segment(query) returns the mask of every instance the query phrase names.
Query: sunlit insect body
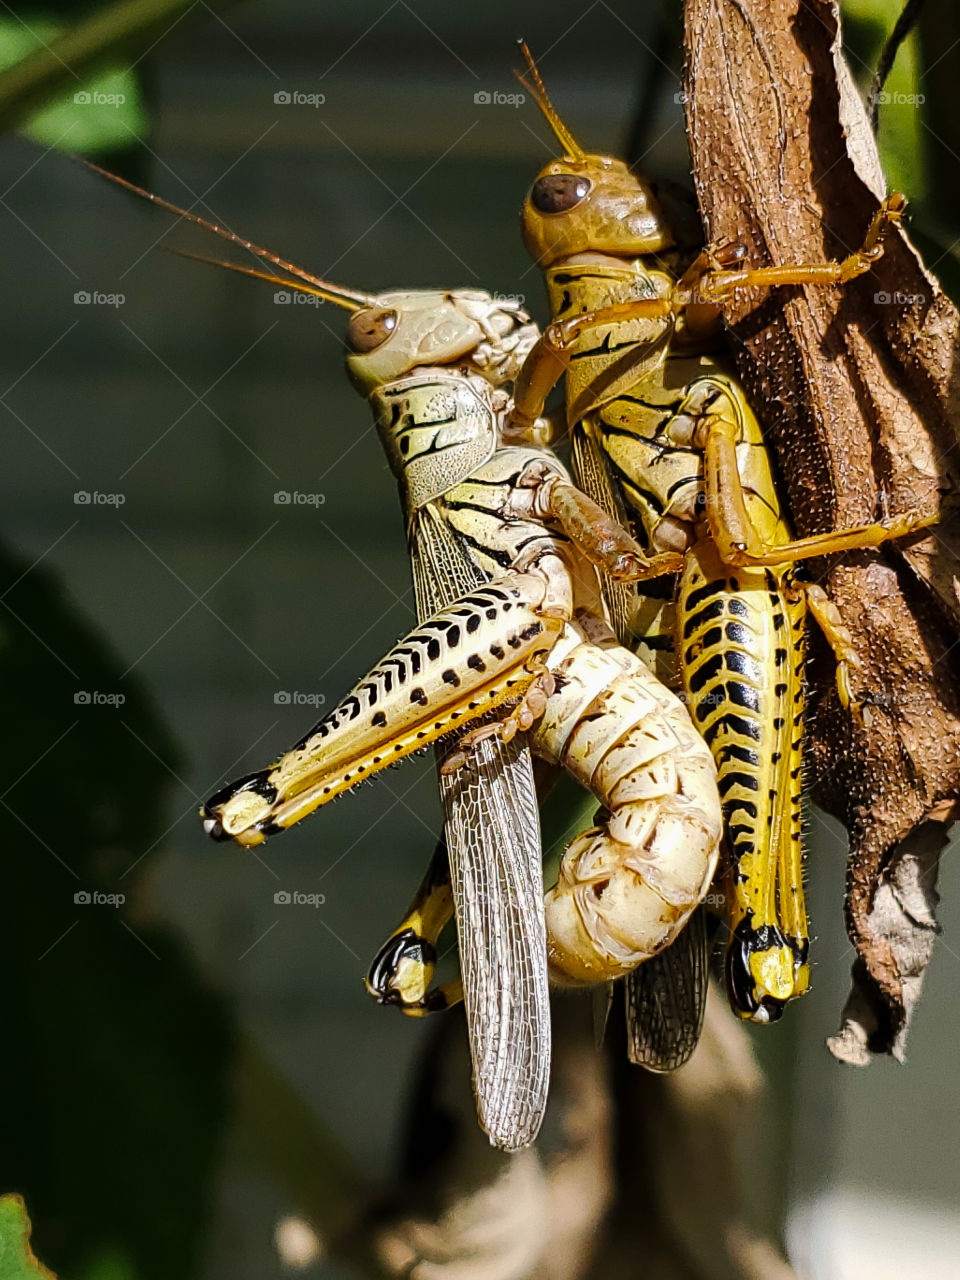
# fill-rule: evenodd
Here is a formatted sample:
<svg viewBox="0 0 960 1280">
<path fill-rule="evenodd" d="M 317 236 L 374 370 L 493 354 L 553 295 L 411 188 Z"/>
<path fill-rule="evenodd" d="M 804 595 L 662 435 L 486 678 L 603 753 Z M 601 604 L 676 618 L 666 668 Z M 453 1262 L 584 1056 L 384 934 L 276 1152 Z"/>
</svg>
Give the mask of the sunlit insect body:
<svg viewBox="0 0 960 1280">
<path fill-rule="evenodd" d="M 538 334 L 519 308 L 474 291 L 425 291 L 369 295 L 332 285 L 220 228 L 211 228 L 283 271 L 282 276 L 242 265 L 231 269 L 315 294 L 352 312 L 347 329 L 347 372 L 372 409 L 408 515 L 420 621 L 331 712 L 275 764 L 221 788 L 201 810 L 207 834 L 251 847 L 285 830 L 339 794 L 415 751 L 440 742 L 452 892 L 437 858 L 410 920 L 383 950 L 369 981 L 395 989 L 402 1003 L 433 963 L 427 951 L 456 905 L 463 981 L 481 1123 L 497 1145 L 513 1149 L 533 1140 L 542 1117 L 550 1061 L 546 968 L 562 983 L 594 983 L 628 971 L 671 942 L 705 893 L 716 869 L 721 821 L 714 763 L 681 704 L 615 637 L 605 620 L 595 564 L 616 579 L 643 573 L 647 562 L 635 542 L 574 486 L 556 457 L 535 443 L 538 431 L 505 436 L 506 390 Z M 509 755 L 527 730 L 533 750 L 589 788 L 602 806 L 598 824 L 580 833 L 566 850 L 558 883 L 542 901 L 532 868 L 518 864 L 516 841 L 539 847 L 535 799 L 524 754 Z M 182 216 L 203 220 L 149 196 Z"/>
<path fill-rule="evenodd" d="M 691 714 L 715 756 L 723 799 L 727 853 L 727 988 L 734 1011 L 754 1021 L 769 1022 L 809 986 L 808 933 L 802 889 L 801 828 L 804 619 L 809 607 L 836 653 L 839 696 L 850 706 L 852 674 L 860 665 L 835 609 L 820 588 L 796 582 L 791 567 L 799 559 L 879 543 L 922 527 L 932 519 L 913 513 L 861 528 L 793 541 L 782 513 L 763 432 L 721 350 L 722 301 L 738 288 L 785 284 L 837 284 L 863 274 L 880 254 L 883 228 L 899 219 L 904 200 L 894 195 L 881 207 L 861 249 L 843 262 L 748 270 L 739 245 L 707 248 L 685 263 L 653 189 L 614 157 L 586 153 L 560 121 L 524 46 L 534 94 L 565 151 L 541 171 L 523 206 L 525 244 L 545 270 L 553 319 L 518 382 L 514 417 L 518 426 L 538 415 L 549 388 L 564 374 L 566 410 L 578 483 L 612 514 L 631 521 L 651 560 L 671 551 L 685 556 L 675 598 L 673 649 Z M 622 640 L 627 640 L 641 610 L 636 587 L 608 585 L 608 600 Z M 635 985 L 663 980 L 661 1004 L 670 1007 L 670 964 L 700 965 L 690 946 L 633 975 Z M 675 1041 L 692 1049 L 697 1010 L 692 1002 L 675 1008 Z M 661 1066 L 642 1026 L 632 1031 L 636 1060 Z M 662 1034 L 670 1067 L 683 1058 Z"/>
</svg>

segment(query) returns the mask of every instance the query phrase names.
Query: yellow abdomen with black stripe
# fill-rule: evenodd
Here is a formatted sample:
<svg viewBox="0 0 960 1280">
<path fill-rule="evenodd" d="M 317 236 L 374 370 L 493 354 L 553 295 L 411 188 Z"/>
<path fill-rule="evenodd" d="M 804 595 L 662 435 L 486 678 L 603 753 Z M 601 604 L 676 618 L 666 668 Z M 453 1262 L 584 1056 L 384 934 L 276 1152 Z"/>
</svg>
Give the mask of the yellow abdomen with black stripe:
<svg viewBox="0 0 960 1280">
<path fill-rule="evenodd" d="M 789 573 L 760 569 L 732 569 L 722 564 L 711 541 L 704 539 L 688 552 L 678 596 L 678 656 L 691 717 L 711 748 L 717 767 L 729 860 L 724 891 L 733 897 L 726 912 L 732 933 L 725 962 L 731 1003 L 742 1016 L 767 1023 L 779 1016 L 786 1002 L 808 986 L 808 942 L 802 885 L 801 834 L 804 596 L 791 590 Z"/>
</svg>

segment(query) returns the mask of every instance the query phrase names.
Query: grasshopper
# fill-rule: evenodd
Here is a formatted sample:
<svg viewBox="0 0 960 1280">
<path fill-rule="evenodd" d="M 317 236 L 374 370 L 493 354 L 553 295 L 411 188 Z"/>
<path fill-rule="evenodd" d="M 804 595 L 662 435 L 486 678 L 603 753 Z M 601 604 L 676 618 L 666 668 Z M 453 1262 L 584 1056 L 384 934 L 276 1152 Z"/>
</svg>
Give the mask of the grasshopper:
<svg viewBox="0 0 960 1280">
<path fill-rule="evenodd" d="M 574 485 L 558 459 L 538 442 L 538 425 L 512 435 L 505 430 L 509 384 L 539 336 L 521 309 L 476 291 L 406 291 L 371 295 L 332 284 L 199 217 L 135 187 L 131 190 L 245 248 L 285 274 L 224 262 L 218 265 L 322 298 L 350 312 L 346 334 L 347 374 L 371 407 L 408 516 L 420 621 L 341 702 L 273 765 L 222 787 L 201 809 L 207 834 L 251 848 L 285 830 L 384 767 L 440 742 L 451 884 L 439 850 L 409 918 L 382 952 L 369 984 L 427 1008 L 457 999 L 456 985 L 416 1000 L 410 994 L 431 972 L 430 952 L 454 910 L 457 914 L 463 982 L 481 1124 L 498 1146 L 515 1149 L 533 1140 L 542 1119 L 549 1063 L 549 1014 L 545 990 L 546 972 L 562 984 L 591 984 L 624 974 L 672 942 L 708 889 L 718 859 L 721 819 L 714 762 L 683 706 L 616 637 L 605 620 L 598 568 L 615 580 L 646 575 L 652 564 L 632 538 Z M 563 767 L 598 798 L 601 820 L 577 836 L 565 852 L 557 884 L 541 903 L 531 897 L 532 870 L 514 867 L 532 832 L 539 859 L 539 832 L 532 778 L 519 735 L 550 765 Z M 653 559 L 658 568 L 676 571 L 681 559 L 670 551 Z"/>
<path fill-rule="evenodd" d="M 370 299 L 348 324 L 348 367 L 355 383 L 368 395 L 390 459 L 413 510 L 428 508 L 450 537 L 464 541 L 492 577 L 421 622 L 339 705 L 274 765 L 224 788 L 203 809 L 208 833 L 249 846 L 285 829 L 380 767 L 468 725 L 504 701 L 521 698 L 505 718 L 467 730 L 443 765 L 442 774 L 469 788 L 473 779 L 460 777 L 477 745 L 529 731 L 532 750 L 553 765 L 563 765 L 604 806 L 604 821 L 577 836 L 564 855 L 558 883 L 545 897 L 546 946 L 552 978 L 570 984 L 596 983 L 628 972 L 672 940 L 707 890 L 716 866 L 721 824 L 712 760 L 681 704 L 616 638 L 604 621 L 594 563 L 616 577 L 646 569 L 646 559 L 609 518 L 573 487 L 558 460 L 542 448 L 505 442 L 500 424 L 507 406 L 487 380 L 467 370 L 472 346 L 446 343 L 456 368 L 433 364 L 460 298 L 457 294 L 427 295 L 436 328 L 424 343 L 422 296 L 386 294 Z M 418 935 L 434 947 L 447 913 L 431 894 L 433 918 L 421 920 Z M 502 1145 L 522 1145 L 536 1132 L 527 1131 L 493 1134 Z M 500 962 L 510 974 L 512 938 L 498 938 Z M 464 854 L 485 858 L 482 827 Z M 475 905 L 480 926 L 487 902 Z"/>
<path fill-rule="evenodd" d="M 797 580 L 792 567 L 802 559 L 875 546 L 935 523 L 936 515 L 910 512 L 860 527 L 793 540 L 776 488 L 772 462 L 760 425 L 722 351 L 723 302 L 738 289 L 800 284 L 839 285 L 867 272 L 883 251 L 883 230 L 900 221 L 905 201 L 895 193 L 880 206 L 861 248 L 842 261 L 750 270 L 742 245 L 707 246 L 684 271 L 676 263 L 674 234 L 651 186 L 615 157 L 585 152 L 554 110 L 529 51 L 522 45 L 535 97 L 564 151 L 540 171 L 523 205 L 523 234 L 527 247 L 545 271 L 554 322 L 546 329 L 517 382 L 512 422 L 517 430 L 541 414 L 545 397 L 563 374 L 575 477 L 611 513 L 627 512 L 654 565 L 668 550 L 684 556 L 675 599 L 674 648 L 689 708 L 716 761 L 724 813 L 730 935 L 725 962 L 728 995 L 735 1013 L 754 1022 L 771 1022 L 809 985 L 809 935 L 803 896 L 801 845 L 803 666 L 806 614 L 811 613 L 837 657 L 837 688 L 843 706 L 858 711 L 853 686 L 860 663 L 837 611 L 821 588 Z M 632 626 L 637 603 L 613 583 L 607 589 L 622 640 Z"/>
</svg>

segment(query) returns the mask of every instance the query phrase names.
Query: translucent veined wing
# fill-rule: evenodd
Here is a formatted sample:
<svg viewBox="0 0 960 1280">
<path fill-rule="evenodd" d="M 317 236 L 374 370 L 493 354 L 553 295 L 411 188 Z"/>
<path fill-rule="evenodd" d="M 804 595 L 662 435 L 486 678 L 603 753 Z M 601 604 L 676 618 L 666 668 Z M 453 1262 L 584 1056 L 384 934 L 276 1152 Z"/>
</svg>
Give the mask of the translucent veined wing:
<svg viewBox="0 0 960 1280">
<path fill-rule="evenodd" d="M 540 827 L 531 758 L 523 734 L 506 744 L 494 739 L 482 742 L 467 767 L 440 781 L 458 934 L 462 980 L 480 1124 L 497 1146 L 510 1151 L 529 1144 L 538 1132 L 546 1105 L 550 1066 L 550 1027 Z M 420 618 L 432 614 L 486 579 L 430 504 L 412 515 L 410 543 L 417 608 Z"/>
<path fill-rule="evenodd" d="M 632 1063 L 660 1073 L 676 1070 L 687 1062 L 697 1046 L 703 1023 L 709 975 L 709 943 L 705 908 L 700 907 L 696 910 L 671 946 L 632 972 L 624 981 L 628 1057 Z"/>
</svg>

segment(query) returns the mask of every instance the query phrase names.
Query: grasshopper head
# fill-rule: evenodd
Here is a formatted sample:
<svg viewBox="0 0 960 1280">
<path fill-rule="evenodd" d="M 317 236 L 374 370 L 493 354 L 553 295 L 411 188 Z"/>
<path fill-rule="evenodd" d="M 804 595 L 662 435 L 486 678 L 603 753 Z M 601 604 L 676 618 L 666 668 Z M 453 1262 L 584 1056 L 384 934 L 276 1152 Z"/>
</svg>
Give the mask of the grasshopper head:
<svg viewBox="0 0 960 1280">
<path fill-rule="evenodd" d="M 516 378 L 523 360 L 537 341 L 538 331 L 515 299 L 499 299 L 478 291 L 431 291 L 382 294 L 370 306 L 353 312 L 347 328 L 347 369 L 352 381 L 369 400 L 388 459 L 403 488 L 405 505 L 413 511 L 456 485 L 491 456 L 498 442 L 499 412 L 506 404 L 506 393 L 494 390 Z"/>
<path fill-rule="evenodd" d="M 673 245 L 673 238 L 651 188 L 635 175 L 624 162 L 608 156 L 581 153 L 578 157 L 564 156 L 548 164 L 537 177 L 523 204 L 522 233 L 527 249 L 542 267 L 574 254 L 592 251 L 630 257 L 659 252 Z"/>
<path fill-rule="evenodd" d="M 613 157 L 584 151 L 573 137 L 552 104 L 529 49 L 523 41 L 520 45 L 532 82 L 523 79 L 565 152 L 541 171 L 523 203 L 522 232 L 527 249 L 542 267 L 577 253 L 597 252 L 632 258 L 671 247 L 675 240 L 651 187 L 642 181 L 624 162 Z"/>
<path fill-rule="evenodd" d="M 365 394 L 412 372 L 416 367 L 460 363 L 470 365 L 496 385 L 514 377 L 522 360 L 536 340 L 536 329 L 515 299 L 497 299 L 481 291 L 461 290 L 453 291 L 411 291 L 380 294 L 371 305 L 352 312 L 346 333 L 347 369 L 352 382 Z"/>
</svg>

